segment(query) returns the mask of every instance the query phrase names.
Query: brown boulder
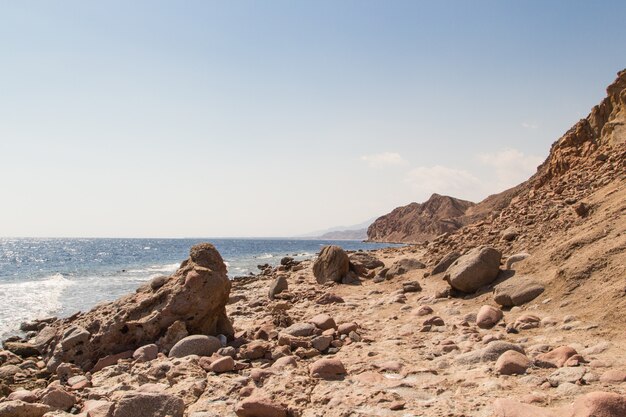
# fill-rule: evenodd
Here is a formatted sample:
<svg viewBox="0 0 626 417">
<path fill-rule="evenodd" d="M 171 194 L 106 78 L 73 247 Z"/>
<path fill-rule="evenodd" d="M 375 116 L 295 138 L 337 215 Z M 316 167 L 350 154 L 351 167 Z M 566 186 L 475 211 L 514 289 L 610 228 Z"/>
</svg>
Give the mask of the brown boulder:
<svg viewBox="0 0 626 417">
<path fill-rule="evenodd" d="M 545 368 L 559 368 L 564 366 L 571 356 L 577 355 L 577 351 L 569 346 L 561 346 L 550 351 L 546 353 L 540 354 L 535 358 L 535 365 Z"/>
<path fill-rule="evenodd" d="M 266 398 L 251 397 L 243 400 L 238 403 L 235 408 L 235 412 L 238 417 L 287 417 L 287 410 L 284 406 L 277 404 Z"/>
<path fill-rule="evenodd" d="M 494 301 L 500 305 L 506 307 L 520 306 L 531 301 L 543 293 L 545 289 L 544 286 L 528 278 L 520 278 L 514 277 L 507 281 L 496 286 L 494 293 Z"/>
<path fill-rule="evenodd" d="M 346 369 L 341 361 L 337 359 L 319 359 L 310 366 L 310 375 L 315 378 L 328 379 L 335 379 L 340 378 L 347 373 Z"/>
<path fill-rule="evenodd" d="M 134 392 L 126 393 L 115 405 L 114 417 L 183 417 L 185 406 L 183 400 L 175 396 L 162 393 Z"/>
<path fill-rule="evenodd" d="M 444 278 L 452 288 L 467 293 L 472 293 L 485 286 L 493 282 L 498 276 L 501 257 L 501 252 L 491 247 L 481 246 L 471 250 L 466 254 L 457 259 L 448 269 Z"/>
<path fill-rule="evenodd" d="M 505 375 L 524 374 L 531 365 L 532 363 L 530 359 L 521 353 L 513 350 L 510 350 L 503 353 L 496 362 L 495 369 L 499 374 Z"/>
<path fill-rule="evenodd" d="M 476 319 L 476 323 L 478 327 L 485 329 L 489 329 L 495 326 L 503 317 L 503 312 L 498 308 L 487 305 L 483 305 L 480 309 L 477 314 Z"/>
<path fill-rule="evenodd" d="M 32 404 L 17 400 L 13 400 L 0 403 L 0 417 L 41 417 L 52 409 L 48 406 L 43 404 Z"/>
<path fill-rule="evenodd" d="M 126 351 L 132 351 L 144 345 L 154 343 L 177 322 L 181 323 L 181 329 L 191 334 L 213 335 L 220 334 L 232 336 L 234 332 L 225 312 L 225 307 L 228 301 L 231 283 L 226 274 L 226 267 L 219 253 L 210 243 L 194 245 L 190 252 L 190 258 L 182 263 L 178 271 L 161 286 L 155 290 L 148 286 L 146 290 L 125 296 L 113 302 L 101 304 L 89 312 L 79 315 L 70 322 L 61 320 L 51 325 L 55 330 L 55 335 L 44 353 L 44 357 L 49 361 L 49 370 L 53 371 L 61 362 L 72 362 L 84 369 L 91 369 L 100 358 Z"/>
<path fill-rule="evenodd" d="M 331 245 L 323 247 L 318 257 L 313 264 L 313 273 L 318 283 L 322 284 L 329 281 L 340 282 L 349 273 L 349 258 L 345 251 L 340 247 Z"/>
<path fill-rule="evenodd" d="M 608 392 L 592 392 L 578 398 L 574 403 L 572 407 L 572 413 L 566 417 L 622 417 L 626 416 L 626 396 Z"/>
</svg>

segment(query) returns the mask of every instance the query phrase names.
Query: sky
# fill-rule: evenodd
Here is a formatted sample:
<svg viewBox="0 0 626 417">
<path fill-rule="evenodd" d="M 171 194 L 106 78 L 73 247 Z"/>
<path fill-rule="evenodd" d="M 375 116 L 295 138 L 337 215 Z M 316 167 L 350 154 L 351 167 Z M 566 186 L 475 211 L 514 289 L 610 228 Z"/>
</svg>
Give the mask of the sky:
<svg viewBox="0 0 626 417">
<path fill-rule="evenodd" d="M 0 0 L 0 236 L 67 237 L 229 237 L 292 236 L 340 225 L 357 224 L 413 201 L 423 202 L 434 192 L 476 201 L 528 179 L 547 155 L 551 144 L 605 96 L 605 88 L 626 65 L 626 2 L 622 1 L 339 1 L 72 1 Z"/>
</svg>

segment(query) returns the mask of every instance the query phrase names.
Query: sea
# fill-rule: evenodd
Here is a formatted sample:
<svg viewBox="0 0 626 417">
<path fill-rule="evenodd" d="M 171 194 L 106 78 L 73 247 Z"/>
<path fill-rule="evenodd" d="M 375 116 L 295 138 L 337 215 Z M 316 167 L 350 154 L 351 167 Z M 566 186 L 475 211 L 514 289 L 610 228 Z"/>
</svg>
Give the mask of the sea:
<svg viewBox="0 0 626 417">
<path fill-rule="evenodd" d="M 265 264 L 278 265 L 282 257 L 289 256 L 300 261 L 314 257 L 324 245 L 337 245 L 347 250 L 370 250 L 394 245 L 356 241 L 284 239 L 113 239 L 91 238 L 0 238 L 0 340 L 19 333 L 19 325 L 23 322 L 51 316 L 64 317 L 79 311 L 87 311 L 100 302 L 114 299 L 133 291 L 143 283 L 159 275 L 169 275 L 179 267 L 181 261 L 188 257 L 190 247 L 196 243 L 207 242 L 214 244 L 225 260 L 230 278 L 259 272 L 257 265 Z"/>
</svg>

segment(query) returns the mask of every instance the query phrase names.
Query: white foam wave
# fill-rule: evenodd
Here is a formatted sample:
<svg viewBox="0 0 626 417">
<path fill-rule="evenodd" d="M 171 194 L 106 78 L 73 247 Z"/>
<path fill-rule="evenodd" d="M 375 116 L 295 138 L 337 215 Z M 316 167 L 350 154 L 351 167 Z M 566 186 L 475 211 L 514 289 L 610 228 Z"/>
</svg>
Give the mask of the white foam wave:
<svg viewBox="0 0 626 417">
<path fill-rule="evenodd" d="M 265 253 L 265 254 L 254 257 L 257 259 L 269 259 L 274 257 L 274 255 L 267 253 Z"/>
<path fill-rule="evenodd" d="M 61 274 L 55 274 L 39 280 L 5 283 L 0 283 L 0 338 L 6 336 L 9 332 L 17 330 L 21 322 L 57 314 L 62 308 L 61 296 L 64 290 L 73 285 L 73 281 L 66 278 Z"/>
</svg>

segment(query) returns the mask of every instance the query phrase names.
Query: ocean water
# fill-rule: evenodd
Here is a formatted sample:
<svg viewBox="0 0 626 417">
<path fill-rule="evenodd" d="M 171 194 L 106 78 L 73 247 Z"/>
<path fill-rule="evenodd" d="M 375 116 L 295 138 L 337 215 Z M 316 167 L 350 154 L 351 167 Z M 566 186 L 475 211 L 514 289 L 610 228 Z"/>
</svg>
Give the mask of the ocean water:
<svg viewBox="0 0 626 417">
<path fill-rule="evenodd" d="M 112 300 L 133 291 L 141 284 L 156 276 L 171 274 L 188 255 L 190 247 L 197 243 L 208 241 L 215 245 L 227 264 L 229 276 L 234 277 L 258 272 L 257 265 L 266 263 L 277 265 L 283 256 L 291 256 L 297 259 L 312 258 L 324 245 L 335 244 L 347 250 L 375 249 L 391 245 L 351 241 L 264 239 L 50 239 L 28 238 L 0 238 L 0 340 L 17 333 L 21 322 L 52 316 L 64 317 L 78 311 L 87 311 L 101 301 Z"/>
</svg>

